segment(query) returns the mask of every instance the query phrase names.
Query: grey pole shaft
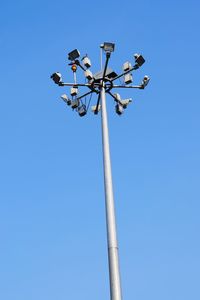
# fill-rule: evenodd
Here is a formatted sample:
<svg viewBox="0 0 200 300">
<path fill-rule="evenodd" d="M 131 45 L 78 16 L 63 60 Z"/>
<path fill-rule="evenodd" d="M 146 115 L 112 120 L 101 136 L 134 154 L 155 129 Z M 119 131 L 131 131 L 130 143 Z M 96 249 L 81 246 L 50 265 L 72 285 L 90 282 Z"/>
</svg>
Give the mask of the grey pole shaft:
<svg viewBox="0 0 200 300">
<path fill-rule="evenodd" d="M 115 212 L 113 191 L 112 180 L 111 163 L 110 158 L 109 137 L 108 128 L 107 113 L 106 104 L 105 89 L 104 84 L 101 88 L 102 120 L 102 137 L 103 151 L 104 173 L 105 195 L 106 217 L 107 231 L 108 253 L 109 267 L 110 289 L 110 300 L 122 300 L 121 290 L 120 275 L 119 265 L 118 250 L 117 236 L 116 229 Z"/>
</svg>

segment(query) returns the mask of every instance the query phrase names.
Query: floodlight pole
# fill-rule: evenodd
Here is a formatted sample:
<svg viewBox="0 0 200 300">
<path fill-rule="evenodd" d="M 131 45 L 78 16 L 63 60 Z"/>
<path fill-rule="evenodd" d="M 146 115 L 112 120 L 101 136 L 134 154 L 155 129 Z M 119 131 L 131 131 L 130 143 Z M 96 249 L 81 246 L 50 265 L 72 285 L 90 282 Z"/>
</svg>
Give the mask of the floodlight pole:
<svg viewBox="0 0 200 300">
<path fill-rule="evenodd" d="M 100 79 L 99 77 L 99 73 L 86 83 L 77 83 L 75 71 L 78 65 L 85 73 L 88 67 L 85 63 L 85 67 L 81 65 L 80 61 L 77 59 L 80 55 L 79 51 L 76 49 L 72 51 L 68 54 L 70 61 L 71 59 L 72 70 L 74 73 L 74 83 L 63 83 L 60 72 L 53 73 L 51 76 L 54 82 L 60 86 L 66 86 L 75 88 L 82 87 L 88 87 L 90 91 L 78 97 L 76 96 L 77 106 L 72 106 L 72 102 L 65 94 L 60 97 L 69 105 L 70 105 L 78 111 L 80 116 L 84 116 L 87 112 L 86 108 L 83 112 L 80 112 L 78 108 L 82 108 L 84 106 L 79 106 L 79 101 L 83 98 L 94 93 L 98 94 L 97 104 L 93 110 L 94 114 L 98 114 L 100 107 L 100 101 L 101 103 L 102 143 L 103 153 L 104 178 L 105 194 L 106 222 L 108 253 L 109 271 L 110 289 L 110 300 L 122 300 L 121 286 L 119 262 L 118 251 L 117 232 L 116 228 L 115 209 L 113 192 L 112 177 L 109 140 L 108 124 L 106 104 L 106 92 L 117 102 L 116 111 L 119 115 L 123 112 L 123 110 L 131 100 L 127 99 L 120 101 L 116 95 L 111 93 L 112 88 L 144 89 L 147 85 L 150 79 L 148 76 L 145 76 L 141 84 L 136 86 L 124 85 L 118 85 L 114 84 L 114 81 L 137 69 L 142 66 L 145 61 L 141 54 L 135 54 L 135 64 L 132 68 L 129 62 L 127 67 L 123 67 L 123 73 L 117 76 L 116 74 L 109 77 L 109 71 L 107 75 L 108 62 L 115 46 L 113 43 L 105 43 L 100 46 L 101 50 L 101 66 Z M 106 56 L 104 71 L 102 68 L 102 49 L 104 49 Z M 119 111 L 119 105 L 121 106 Z"/>
<path fill-rule="evenodd" d="M 108 253 L 109 268 L 110 290 L 110 296 L 111 300 L 122 300 L 121 290 L 120 273 L 119 267 L 118 248 L 116 227 L 115 212 L 113 190 L 111 165 L 110 154 L 109 140 L 108 123 L 107 116 L 106 101 L 104 81 L 102 84 L 100 91 L 101 95 L 101 102 L 102 134 L 103 157 L 104 171 L 105 198 L 106 216 L 107 235 Z"/>
</svg>

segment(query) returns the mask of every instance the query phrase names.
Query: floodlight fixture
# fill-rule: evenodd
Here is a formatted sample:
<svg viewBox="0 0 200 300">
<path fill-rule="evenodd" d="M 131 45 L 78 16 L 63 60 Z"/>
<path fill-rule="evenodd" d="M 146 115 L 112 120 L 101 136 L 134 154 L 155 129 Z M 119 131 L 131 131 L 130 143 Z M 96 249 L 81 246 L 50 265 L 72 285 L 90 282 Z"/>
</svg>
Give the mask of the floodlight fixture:
<svg viewBox="0 0 200 300">
<path fill-rule="evenodd" d="M 71 101 L 71 105 L 72 109 L 74 109 L 78 108 L 79 104 L 79 100 L 77 99 Z"/>
<path fill-rule="evenodd" d="M 128 62 L 126 62 L 123 64 L 123 68 L 122 68 L 124 72 L 129 71 L 127 70 L 131 70 L 132 66 L 130 62 L 126 61 Z"/>
<path fill-rule="evenodd" d="M 132 74 L 128 73 L 124 75 L 124 80 L 125 84 L 129 84 L 133 82 L 133 78 Z"/>
<path fill-rule="evenodd" d="M 82 105 L 79 107 L 78 108 L 79 117 L 80 115 L 81 117 L 86 115 L 87 112 L 86 105 L 84 104 Z"/>
<path fill-rule="evenodd" d="M 140 67 L 145 63 L 145 60 L 141 54 L 136 54 L 138 53 L 134 54 L 135 62 L 139 68 Z"/>
<path fill-rule="evenodd" d="M 68 53 L 68 60 L 74 61 L 75 60 L 80 57 L 80 52 L 76 49 L 74 49 L 74 50 Z"/>
<path fill-rule="evenodd" d="M 89 80 L 92 80 L 93 79 L 93 75 L 91 71 L 90 70 L 86 70 L 84 73 L 85 77 Z"/>
<path fill-rule="evenodd" d="M 118 115 L 121 115 L 122 114 L 124 110 L 122 105 L 119 103 L 117 103 L 115 107 L 115 110 Z"/>
<path fill-rule="evenodd" d="M 114 52 L 115 46 L 115 44 L 113 43 L 108 42 L 104 42 L 103 47 L 104 51 L 107 53 L 109 53 Z"/>
<path fill-rule="evenodd" d="M 120 100 L 119 102 L 122 106 L 125 110 L 126 109 L 128 105 L 132 102 L 132 98 L 127 98 L 129 99 Z"/>
<path fill-rule="evenodd" d="M 117 100 L 117 102 L 121 101 L 121 97 L 119 93 L 116 93 L 112 96 L 114 96 L 116 102 Z"/>
<path fill-rule="evenodd" d="M 106 77 L 110 79 L 115 79 L 113 78 L 117 77 L 117 73 L 111 69 L 109 68 L 108 68 L 106 73 Z"/>
<path fill-rule="evenodd" d="M 61 98 L 67 105 L 71 105 L 71 101 L 66 94 L 62 94 L 64 95 L 61 95 Z"/>
<path fill-rule="evenodd" d="M 91 107 L 91 111 L 96 114 L 101 110 L 101 106 L 99 103 L 98 107 L 98 111 L 97 108 L 97 105 L 95 105 Z M 95 111 L 97 110 L 97 112 Z"/>
<path fill-rule="evenodd" d="M 78 93 L 78 88 L 74 87 L 72 87 L 70 92 L 71 96 L 76 96 Z"/>
<path fill-rule="evenodd" d="M 147 86 L 150 80 L 149 76 L 145 75 L 142 81 L 142 84 L 141 84 L 143 88 Z"/>
<path fill-rule="evenodd" d="M 90 68 L 91 66 L 91 62 L 87 55 L 85 55 L 82 59 L 83 64 L 86 68 Z"/>
<path fill-rule="evenodd" d="M 111 80 L 117 77 L 117 76 L 116 72 L 112 70 L 112 69 L 108 67 L 106 71 L 105 78 L 104 80 L 106 81 Z M 103 71 L 98 71 L 100 72 L 95 73 L 93 77 L 94 77 L 95 81 L 96 82 L 100 82 L 103 76 Z"/>
<path fill-rule="evenodd" d="M 62 77 L 60 72 L 56 72 L 52 74 L 50 78 L 54 81 L 55 84 L 58 84 L 62 82 Z"/>
</svg>

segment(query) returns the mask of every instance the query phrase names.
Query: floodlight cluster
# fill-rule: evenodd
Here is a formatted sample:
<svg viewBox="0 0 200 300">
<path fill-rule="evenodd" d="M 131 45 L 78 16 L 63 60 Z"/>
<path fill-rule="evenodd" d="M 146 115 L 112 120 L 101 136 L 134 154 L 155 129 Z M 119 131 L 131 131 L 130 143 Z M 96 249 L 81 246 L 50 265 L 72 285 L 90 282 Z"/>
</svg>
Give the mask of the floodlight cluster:
<svg viewBox="0 0 200 300">
<path fill-rule="evenodd" d="M 61 94 L 61 99 L 69 106 L 78 113 L 81 117 L 87 114 L 91 99 L 92 95 L 95 94 L 98 96 L 96 105 L 92 105 L 91 109 L 94 114 L 98 114 L 101 109 L 101 105 L 100 92 L 103 85 L 105 89 L 105 92 L 111 96 L 114 100 L 115 106 L 115 112 L 120 116 L 132 101 L 131 97 L 127 99 L 122 99 L 119 93 L 112 93 L 112 89 L 133 88 L 144 89 L 148 84 L 150 79 L 146 74 L 143 79 L 139 85 L 132 86 L 133 81 L 133 77 L 132 72 L 140 68 L 145 62 L 145 60 L 142 55 L 138 53 L 134 54 L 134 62 L 133 67 L 131 62 L 127 61 L 123 64 L 122 68 L 122 72 L 119 76 L 114 70 L 107 66 L 111 55 L 115 48 L 115 43 L 106 42 L 99 47 L 105 52 L 106 56 L 105 64 L 104 68 L 100 71 L 93 74 L 90 69 L 92 65 L 90 59 L 87 54 L 80 59 L 80 54 L 79 50 L 75 49 L 68 53 L 68 60 L 71 62 L 67 65 L 70 65 L 74 76 L 74 82 L 68 83 L 63 82 L 61 72 L 56 72 L 51 75 L 51 78 L 54 82 L 56 84 L 63 87 L 67 86 L 70 87 L 70 98 L 65 94 Z M 76 73 L 78 69 L 82 69 L 85 81 L 84 83 L 78 83 L 77 80 Z M 79 87 L 86 87 L 89 91 L 79 96 Z M 119 85 L 115 84 L 115 80 L 121 79 L 123 78 L 123 84 Z"/>
</svg>

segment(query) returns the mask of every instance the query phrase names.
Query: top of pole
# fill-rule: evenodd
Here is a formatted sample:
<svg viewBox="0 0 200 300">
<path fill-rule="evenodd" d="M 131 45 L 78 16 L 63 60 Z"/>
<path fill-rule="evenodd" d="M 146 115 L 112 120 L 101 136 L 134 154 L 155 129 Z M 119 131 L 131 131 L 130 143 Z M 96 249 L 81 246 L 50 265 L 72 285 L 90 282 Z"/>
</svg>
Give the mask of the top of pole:
<svg viewBox="0 0 200 300">
<path fill-rule="evenodd" d="M 51 75 L 51 77 L 55 84 L 61 87 L 71 87 L 69 99 L 70 99 L 71 103 L 70 105 L 74 111 L 78 112 L 80 116 L 84 115 L 79 113 L 83 106 L 82 98 L 85 98 L 85 102 L 88 103 L 87 107 L 89 107 L 90 101 L 93 94 L 97 95 L 96 109 L 92 105 L 92 110 L 96 115 L 100 110 L 100 89 L 103 84 L 105 88 L 105 93 L 109 94 L 115 102 L 116 106 L 116 110 L 115 110 L 118 115 L 121 115 L 127 106 L 122 105 L 122 98 L 119 102 L 119 97 L 116 97 L 112 92 L 113 89 L 144 89 L 149 82 L 150 79 L 146 74 L 140 84 L 132 85 L 132 72 L 136 71 L 144 64 L 145 60 L 141 54 L 134 54 L 134 63 L 132 67 L 130 62 L 124 63 L 123 67 L 123 71 L 119 75 L 109 67 L 109 60 L 115 49 L 115 44 L 111 42 L 105 42 L 100 45 L 100 63 L 101 71 L 93 74 L 91 70 L 88 69 L 91 67 L 91 62 L 87 54 L 81 60 L 80 57 L 81 55 L 79 50 L 75 49 L 68 53 L 68 58 L 70 61 L 69 66 L 70 64 L 73 74 L 74 82 L 63 82 L 62 76 L 60 72 L 56 72 Z M 77 73 L 78 69 L 83 70 L 84 80 L 81 82 L 77 81 Z M 90 91 L 84 92 L 80 95 L 79 87 L 88 88 Z M 124 83 L 119 82 L 119 84 L 114 83 L 121 78 L 123 78 Z M 105 52 L 105 62 L 103 68 L 103 52 Z M 85 116 L 88 110 L 89 109 L 85 109 Z M 77 103 L 74 106 L 74 100 Z"/>
</svg>

